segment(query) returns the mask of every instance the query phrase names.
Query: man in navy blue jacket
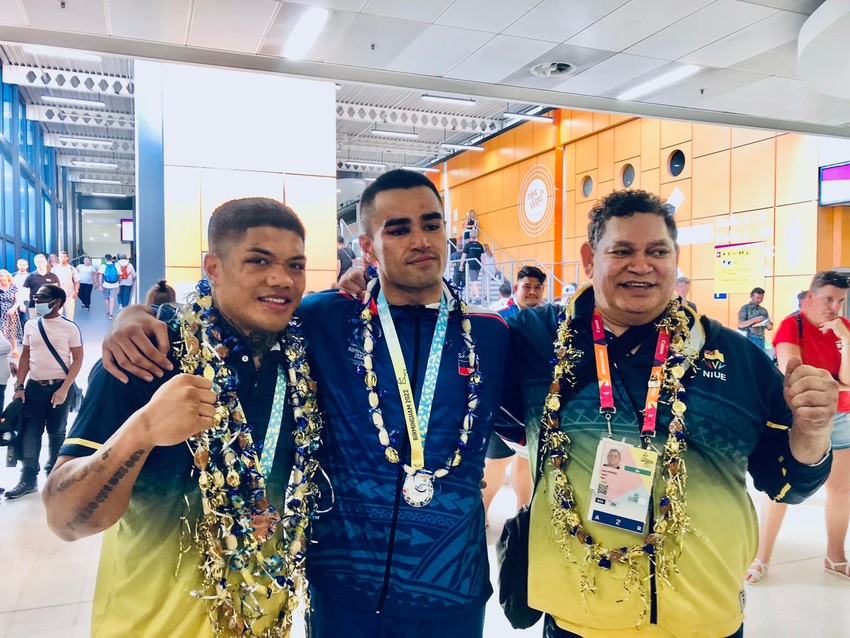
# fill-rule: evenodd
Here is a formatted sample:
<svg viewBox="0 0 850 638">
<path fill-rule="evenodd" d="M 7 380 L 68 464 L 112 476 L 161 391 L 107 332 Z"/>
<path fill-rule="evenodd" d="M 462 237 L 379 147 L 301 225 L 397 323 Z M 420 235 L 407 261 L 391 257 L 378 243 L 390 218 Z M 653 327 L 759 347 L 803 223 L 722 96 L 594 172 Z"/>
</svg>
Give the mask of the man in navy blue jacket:
<svg viewBox="0 0 850 638">
<path fill-rule="evenodd" d="M 315 522 L 307 564 L 314 597 L 310 626 L 312 638 L 408 637 L 483 636 L 484 604 L 491 594 L 480 488 L 486 446 L 501 399 L 508 340 L 507 324 L 497 315 L 465 309 L 441 279 L 448 254 L 442 201 L 432 182 L 418 173 L 398 169 L 381 176 L 363 193 L 360 206 L 361 238 L 364 260 L 377 265 L 378 279 L 370 288 L 364 302 L 342 293 L 329 292 L 308 297 L 298 310 L 308 342 L 308 355 L 326 417 L 322 460 L 333 487 L 334 505 Z M 111 356 L 126 340 L 128 318 L 156 323 L 125 311 L 105 347 L 105 365 L 114 368 Z"/>
</svg>

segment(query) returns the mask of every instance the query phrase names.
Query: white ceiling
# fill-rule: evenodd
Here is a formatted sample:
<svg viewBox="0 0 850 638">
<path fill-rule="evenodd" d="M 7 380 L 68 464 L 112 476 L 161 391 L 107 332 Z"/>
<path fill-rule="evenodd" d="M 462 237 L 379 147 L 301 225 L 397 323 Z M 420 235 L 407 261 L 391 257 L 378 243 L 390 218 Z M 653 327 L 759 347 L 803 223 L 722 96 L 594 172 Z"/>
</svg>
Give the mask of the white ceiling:
<svg viewBox="0 0 850 638">
<path fill-rule="evenodd" d="M 850 136 L 850 99 L 822 95 L 808 87 L 797 71 L 797 37 L 806 19 L 825 0 L 419 0 L 410 3 L 397 0 L 252 0 L 246 3 L 229 0 L 67 0 L 64 10 L 56 0 L 0 0 L 0 41 L 49 44 L 151 58 L 225 65 L 334 79 L 340 82 L 339 103 L 373 108 L 375 121 L 341 117 L 337 124 L 338 160 L 425 163 L 441 141 L 469 141 L 477 136 L 469 130 L 448 124 L 442 128 L 415 127 L 418 141 L 384 140 L 371 135 L 373 125 L 393 121 L 398 109 L 464 118 L 490 118 L 502 127 L 507 121 L 501 114 L 506 108 L 526 110 L 535 104 L 619 112 Z M 329 19 L 303 61 L 284 60 L 279 55 L 296 22 L 311 5 L 330 9 Z M 622 92 L 684 64 L 698 65 L 698 73 L 675 85 L 661 88 L 635 102 L 615 99 Z M 481 96 L 475 107 L 427 103 L 420 98 L 422 91 Z M 530 66 L 548 61 L 569 62 L 576 67 L 570 76 L 532 77 Z M 84 70 L 109 75 L 132 74 L 130 62 L 105 57 L 105 67 Z M 6 62 L 59 68 L 56 60 L 26 60 L 6 45 Z M 132 100 L 114 97 L 107 109 L 132 112 Z M 414 131 L 413 125 L 396 125 L 397 130 Z"/>
</svg>

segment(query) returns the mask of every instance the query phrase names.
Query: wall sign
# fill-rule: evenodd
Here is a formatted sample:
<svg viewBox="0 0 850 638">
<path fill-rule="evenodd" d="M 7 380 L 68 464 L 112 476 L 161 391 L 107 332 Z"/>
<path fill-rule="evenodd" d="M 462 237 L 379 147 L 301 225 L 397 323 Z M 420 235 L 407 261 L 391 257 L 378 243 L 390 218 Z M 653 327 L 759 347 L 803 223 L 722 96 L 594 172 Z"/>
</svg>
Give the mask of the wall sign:
<svg viewBox="0 0 850 638">
<path fill-rule="evenodd" d="M 532 237 L 541 236 L 552 220 L 554 211 L 556 194 L 553 177 L 548 168 L 540 163 L 530 168 L 523 179 L 519 189 L 518 210 L 519 220 L 521 227 L 526 234 Z"/>
<path fill-rule="evenodd" d="M 735 293 L 744 293 L 749 294 L 754 287 L 764 287 L 765 271 L 765 242 L 753 242 L 749 243 L 720 245 L 715 246 L 714 288 L 716 292 Z"/>
</svg>

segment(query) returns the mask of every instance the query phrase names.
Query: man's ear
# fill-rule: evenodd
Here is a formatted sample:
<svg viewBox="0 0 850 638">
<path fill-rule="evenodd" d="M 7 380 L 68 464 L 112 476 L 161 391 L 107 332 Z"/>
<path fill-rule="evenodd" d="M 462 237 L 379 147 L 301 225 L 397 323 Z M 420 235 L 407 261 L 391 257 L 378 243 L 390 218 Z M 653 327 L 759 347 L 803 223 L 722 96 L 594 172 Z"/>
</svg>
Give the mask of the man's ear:
<svg viewBox="0 0 850 638">
<path fill-rule="evenodd" d="M 373 239 L 369 235 L 361 234 L 358 239 L 364 259 L 371 265 L 376 261 L 376 257 L 373 251 Z"/>
<path fill-rule="evenodd" d="M 593 273 L 594 251 L 588 242 L 584 242 L 580 248 L 580 253 L 584 272 L 589 279 L 592 279 Z"/>
<path fill-rule="evenodd" d="M 204 257 L 203 267 L 208 277 L 211 284 L 215 284 L 217 279 L 221 276 L 221 259 L 216 255 L 214 253 L 208 252 Z"/>
</svg>

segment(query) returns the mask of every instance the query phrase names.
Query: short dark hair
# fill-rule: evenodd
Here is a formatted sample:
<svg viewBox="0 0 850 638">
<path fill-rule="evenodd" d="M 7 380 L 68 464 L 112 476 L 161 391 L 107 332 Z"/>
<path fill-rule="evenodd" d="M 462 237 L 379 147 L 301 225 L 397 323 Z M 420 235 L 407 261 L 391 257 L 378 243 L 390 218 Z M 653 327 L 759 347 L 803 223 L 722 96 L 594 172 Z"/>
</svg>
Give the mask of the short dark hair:
<svg viewBox="0 0 850 638">
<path fill-rule="evenodd" d="M 765 294 L 765 290 L 763 288 L 759 287 L 754 287 L 756 288 L 753 288 L 750 294 L 751 297 L 756 294 L 761 294 L 761 295 Z"/>
<path fill-rule="evenodd" d="M 538 279 L 541 284 L 545 282 L 547 275 L 540 269 L 534 266 L 524 265 L 519 271 L 517 275 L 517 282 L 525 278 L 529 277 Z"/>
<path fill-rule="evenodd" d="M 342 235 L 338 235 L 337 238 L 337 243 L 345 243 L 345 240 L 343 236 Z"/>
<path fill-rule="evenodd" d="M 358 207 L 358 219 L 361 233 L 368 235 L 371 231 L 371 218 L 374 212 L 374 202 L 378 194 L 384 191 L 422 187 L 429 188 L 436 196 L 442 208 L 443 202 L 439 192 L 433 182 L 424 175 L 418 172 L 404 169 L 395 169 L 382 174 L 363 191 Z"/>
<path fill-rule="evenodd" d="M 814 276 L 810 285 L 809 291 L 813 292 L 825 286 L 832 286 L 844 290 L 850 289 L 850 277 L 846 274 L 835 271 L 821 271 Z"/>
<path fill-rule="evenodd" d="M 510 284 L 506 281 L 499 285 L 499 292 L 500 296 L 506 298 L 511 296 L 512 292 L 512 288 Z"/>
<path fill-rule="evenodd" d="M 250 228 L 268 226 L 294 232 L 303 240 L 305 239 L 305 230 L 301 221 L 292 209 L 277 200 L 261 197 L 252 197 L 228 201 L 214 210 L 208 228 L 208 241 L 210 253 L 222 255 L 228 245 L 241 240 Z"/>
<path fill-rule="evenodd" d="M 607 221 L 615 217 L 627 218 L 637 213 L 649 213 L 658 215 L 663 219 L 673 242 L 677 242 L 678 233 L 674 215 L 674 210 L 659 197 L 644 190 L 619 190 L 611 193 L 596 203 L 589 213 L 588 236 L 588 242 L 594 250 L 604 234 Z"/>
<path fill-rule="evenodd" d="M 39 289 L 44 288 L 48 290 L 52 300 L 60 300 L 61 306 L 64 306 L 67 298 L 66 292 L 60 286 L 56 284 L 46 283 L 39 287 Z M 36 290 L 36 294 L 39 292 Z"/>
<path fill-rule="evenodd" d="M 112 260 L 113 256 L 110 254 L 105 254 L 104 257 L 105 260 Z"/>
</svg>

